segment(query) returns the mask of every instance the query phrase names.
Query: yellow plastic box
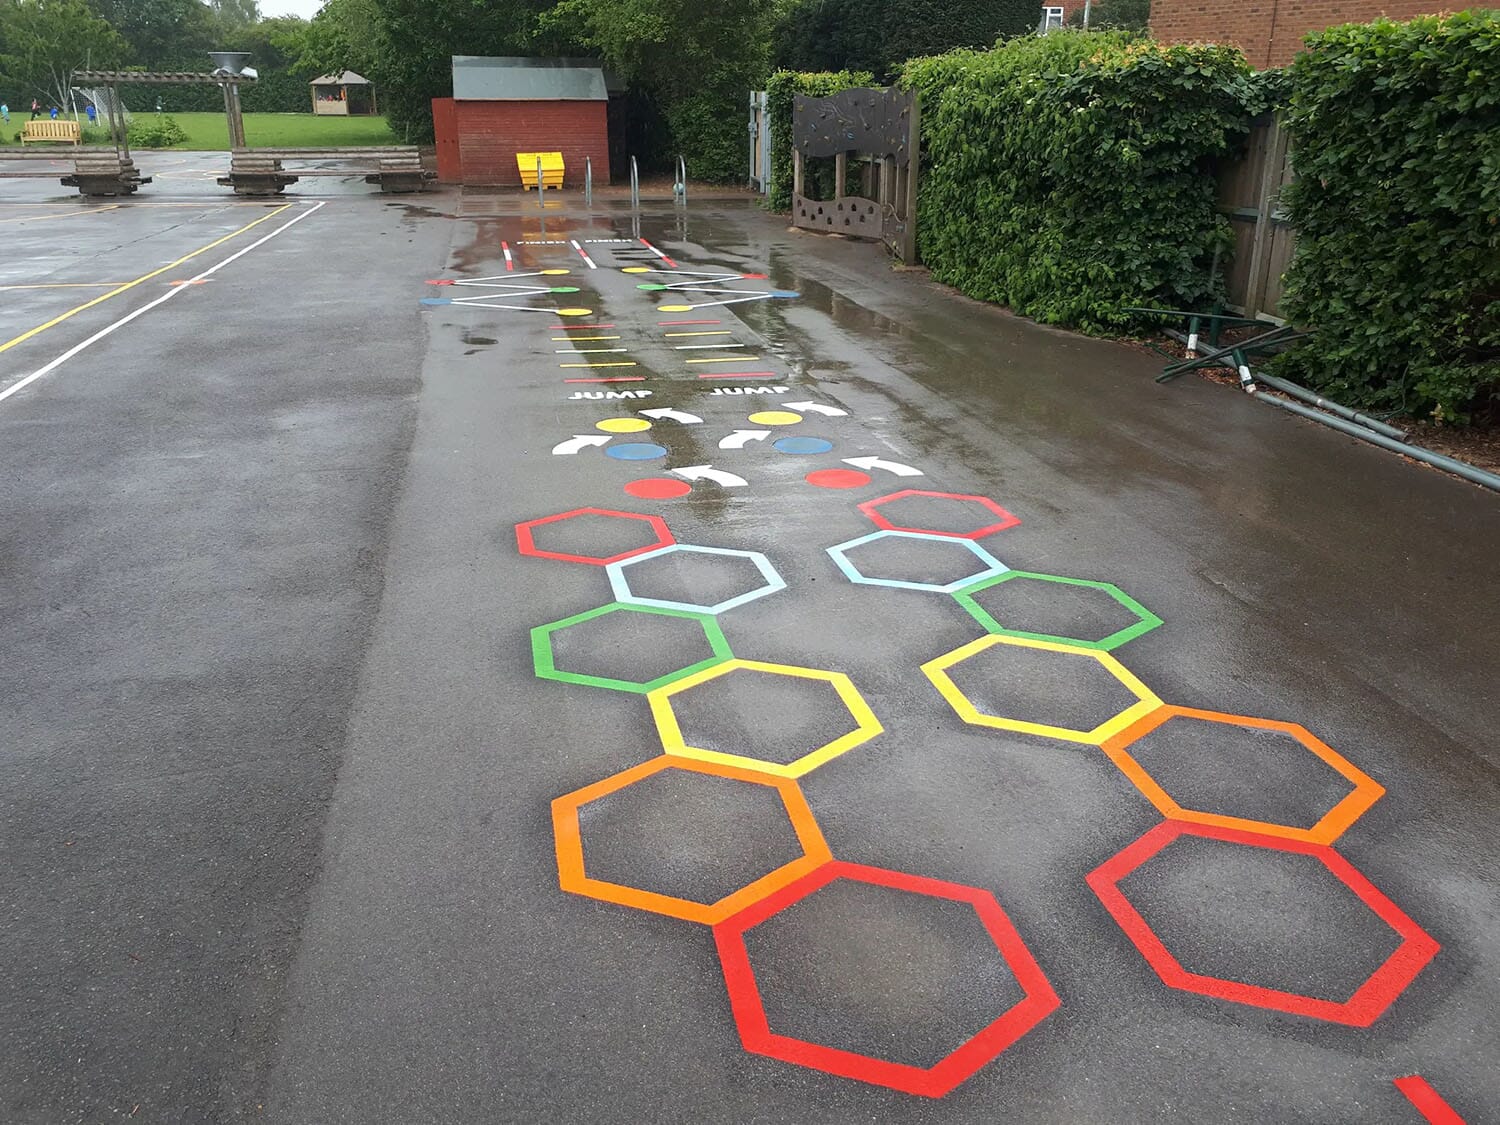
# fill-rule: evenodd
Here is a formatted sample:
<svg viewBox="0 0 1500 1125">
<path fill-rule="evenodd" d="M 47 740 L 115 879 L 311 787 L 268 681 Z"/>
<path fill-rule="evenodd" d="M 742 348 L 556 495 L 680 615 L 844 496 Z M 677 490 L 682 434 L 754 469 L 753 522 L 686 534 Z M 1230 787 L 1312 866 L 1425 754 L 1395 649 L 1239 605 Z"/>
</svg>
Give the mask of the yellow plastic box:
<svg viewBox="0 0 1500 1125">
<path fill-rule="evenodd" d="M 537 185 L 538 160 L 540 160 L 544 186 L 550 190 L 563 187 L 564 171 L 564 161 L 561 152 L 523 153 L 518 151 L 516 159 L 523 186 L 526 190 L 534 190 Z"/>
</svg>

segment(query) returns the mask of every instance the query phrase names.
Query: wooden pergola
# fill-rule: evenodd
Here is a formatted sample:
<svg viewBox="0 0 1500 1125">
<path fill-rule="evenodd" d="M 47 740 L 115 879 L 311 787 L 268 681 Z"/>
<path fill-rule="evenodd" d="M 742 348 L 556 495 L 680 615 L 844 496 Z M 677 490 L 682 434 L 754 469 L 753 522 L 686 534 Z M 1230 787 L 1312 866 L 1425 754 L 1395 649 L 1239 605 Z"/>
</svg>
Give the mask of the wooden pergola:
<svg viewBox="0 0 1500 1125">
<path fill-rule="evenodd" d="M 373 115 L 379 112 L 373 83 L 355 72 L 346 70 L 337 74 L 326 74 L 311 81 L 312 110 L 315 115 Z M 351 97 L 351 87 L 355 94 L 368 94 L 368 107 L 357 111 L 352 108 L 352 104 L 358 97 Z"/>
</svg>

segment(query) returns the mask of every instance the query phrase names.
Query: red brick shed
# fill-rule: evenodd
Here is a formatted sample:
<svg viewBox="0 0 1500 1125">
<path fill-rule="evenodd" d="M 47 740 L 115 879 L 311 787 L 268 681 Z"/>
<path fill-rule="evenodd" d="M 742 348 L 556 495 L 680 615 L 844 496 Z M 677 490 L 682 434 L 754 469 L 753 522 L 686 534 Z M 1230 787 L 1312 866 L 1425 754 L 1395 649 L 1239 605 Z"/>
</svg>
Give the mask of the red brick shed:
<svg viewBox="0 0 1500 1125">
<path fill-rule="evenodd" d="M 1302 47 L 1302 38 L 1310 32 L 1350 22 L 1369 22 L 1383 16 L 1401 20 L 1452 10 L 1458 5 L 1431 0 L 1151 0 L 1150 26 L 1155 37 L 1165 43 L 1208 42 L 1239 46 L 1253 67 L 1262 68 L 1285 66 Z"/>
<path fill-rule="evenodd" d="M 608 124 L 609 90 L 599 64 L 583 60 L 469 56 L 452 56 L 454 97 L 433 99 L 439 180 L 472 185 L 520 185 L 517 152 L 560 151 L 564 155 L 566 186 L 582 185 L 586 159 L 591 159 L 595 183 L 606 184 L 610 181 Z"/>
</svg>

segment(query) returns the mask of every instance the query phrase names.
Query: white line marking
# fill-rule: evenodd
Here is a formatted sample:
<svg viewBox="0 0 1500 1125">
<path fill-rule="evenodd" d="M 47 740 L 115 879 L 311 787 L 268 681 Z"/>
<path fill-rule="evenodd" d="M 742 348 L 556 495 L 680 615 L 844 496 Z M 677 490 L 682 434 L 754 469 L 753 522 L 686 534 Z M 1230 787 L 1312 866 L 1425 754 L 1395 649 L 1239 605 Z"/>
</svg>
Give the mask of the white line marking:
<svg viewBox="0 0 1500 1125">
<path fill-rule="evenodd" d="M 597 265 L 576 239 L 570 241 L 574 249 L 578 252 L 590 269 L 598 269 Z"/>
<path fill-rule="evenodd" d="M 597 354 L 614 354 L 625 353 L 628 349 L 622 347 L 620 348 L 588 349 L 556 349 L 554 354 L 576 354 L 580 355 Z"/>
<path fill-rule="evenodd" d="M 26 377 L 0 392 L 1 402 L 55 370 L 67 361 L 145 313 L 192 288 L 194 283 L 202 280 L 279 235 L 326 205 L 326 201 L 319 201 L 286 223 L 191 278 L 182 285 L 170 288 L 165 294 L 113 322 Z"/>
<path fill-rule="evenodd" d="M 705 350 L 724 349 L 743 348 L 749 345 L 742 343 L 725 343 L 720 344 L 680 345 L 674 346 L 676 350 Z"/>
</svg>

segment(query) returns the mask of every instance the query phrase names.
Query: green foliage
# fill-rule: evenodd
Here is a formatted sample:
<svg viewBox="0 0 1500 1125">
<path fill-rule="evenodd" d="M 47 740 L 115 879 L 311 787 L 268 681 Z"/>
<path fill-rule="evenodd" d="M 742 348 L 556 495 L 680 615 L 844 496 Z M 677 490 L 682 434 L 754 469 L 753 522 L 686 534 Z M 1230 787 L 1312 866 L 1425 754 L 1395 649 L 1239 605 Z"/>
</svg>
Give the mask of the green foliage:
<svg viewBox="0 0 1500 1125">
<path fill-rule="evenodd" d="M 219 48 L 217 40 L 218 27 L 212 10 L 199 0 L 90 0 L 90 6 L 120 34 L 130 46 L 131 62 L 144 69 L 206 69 L 205 51 Z"/>
<path fill-rule="evenodd" d="M 1284 309 L 1293 320 L 1317 329 L 1311 341 L 1282 358 L 1285 369 L 1350 405 L 1427 412 L 1439 420 L 1461 420 L 1500 401 L 1500 12 L 1474 11 L 1451 16 L 1337 27 L 1313 36 L 1290 68 L 1292 95 L 1287 119 L 1297 180 L 1282 197 L 1299 237 L 1287 281 Z"/>
<path fill-rule="evenodd" d="M 563 0 L 540 21 L 543 29 L 557 35 L 566 30 L 599 55 L 634 88 L 649 95 L 661 108 L 670 129 L 672 150 L 685 155 L 692 178 L 717 181 L 742 180 L 747 171 L 746 108 L 747 93 L 765 80 L 769 54 L 769 30 L 775 20 L 776 0 L 718 0 L 710 5 L 699 0 Z"/>
<path fill-rule="evenodd" d="M 98 67 L 114 65 L 123 60 L 130 47 L 84 0 L 0 0 L 0 100 L 6 100 L 15 109 L 28 105 L 34 96 L 45 104 L 67 107 L 71 71 L 91 65 Z"/>
<path fill-rule="evenodd" d="M 786 11 L 775 32 L 773 59 L 778 68 L 806 71 L 835 71 L 843 69 L 868 71 L 883 79 L 896 75 L 905 60 L 962 47 L 988 47 L 1001 37 L 1029 34 L 1037 29 L 1041 5 L 1033 0 L 797 0 Z"/>
<path fill-rule="evenodd" d="M 1089 13 L 1091 30 L 1102 31 L 1114 30 L 1144 32 L 1148 28 L 1151 4 L 1151 0 L 1093 0 Z M 1068 26 L 1081 28 L 1083 21 L 1084 5 L 1077 2 L 1068 15 Z"/>
<path fill-rule="evenodd" d="M 188 135 L 184 129 L 168 114 L 149 116 L 137 116 L 130 122 L 127 132 L 128 140 L 132 146 L 143 148 L 167 148 L 185 141 Z"/>
<path fill-rule="evenodd" d="M 988 52 L 961 51 L 908 63 L 902 82 L 921 93 L 924 155 L 919 206 L 919 250 L 936 277 L 977 298 L 998 302 L 1039 320 L 1097 331 L 1122 329 L 1132 321 L 1125 308 L 1154 303 L 1186 308 L 1211 298 L 1211 257 L 1230 243 L 1227 222 L 1217 213 L 1212 163 L 1244 143 L 1256 90 L 1243 57 L 1233 48 L 1209 46 L 1164 47 L 1123 32 L 1061 31 L 1016 39 Z"/>
<path fill-rule="evenodd" d="M 845 90 L 874 85 L 873 76 L 868 72 L 840 71 L 836 72 L 804 73 L 781 70 L 771 75 L 766 88 L 771 130 L 772 165 L 768 207 L 778 211 L 789 211 L 792 206 L 794 179 L 792 132 L 794 97 L 798 94 L 814 97 L 827 97 Z M 820 187 L 832 187 L 832 179 L 826 185 L 809 181 L 805 186 L 812 195 L 832 194 L 819 191 Z"/>
</svg>

